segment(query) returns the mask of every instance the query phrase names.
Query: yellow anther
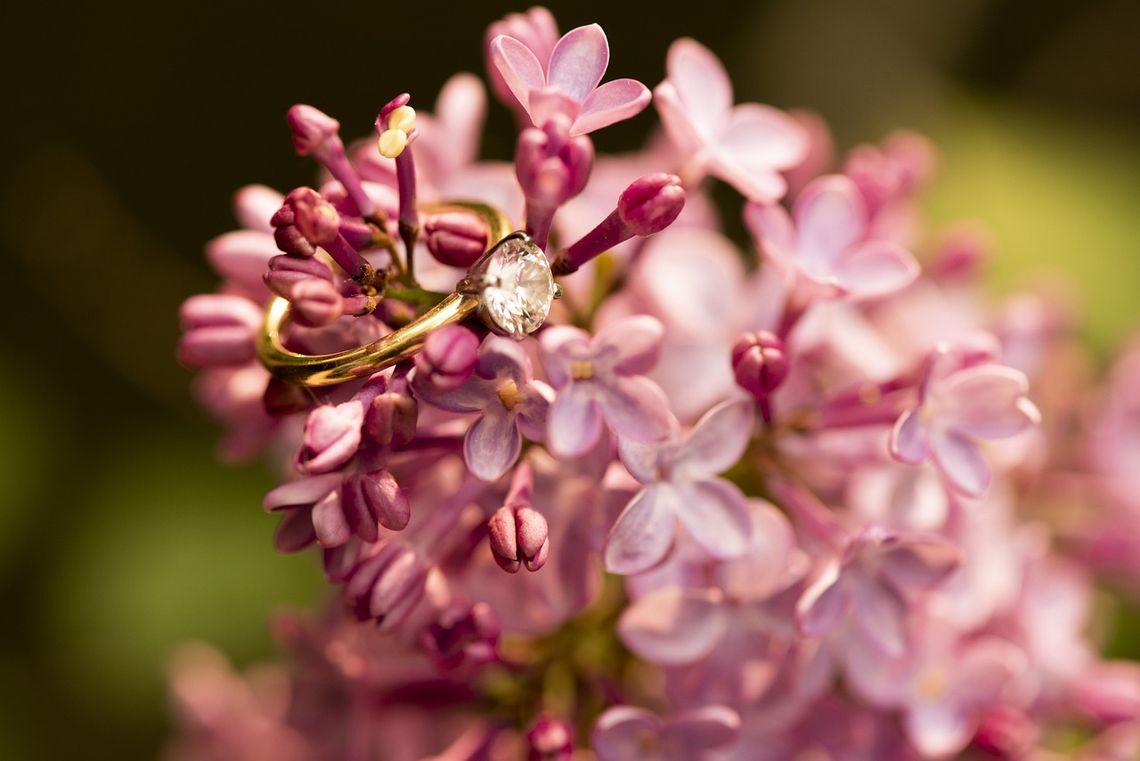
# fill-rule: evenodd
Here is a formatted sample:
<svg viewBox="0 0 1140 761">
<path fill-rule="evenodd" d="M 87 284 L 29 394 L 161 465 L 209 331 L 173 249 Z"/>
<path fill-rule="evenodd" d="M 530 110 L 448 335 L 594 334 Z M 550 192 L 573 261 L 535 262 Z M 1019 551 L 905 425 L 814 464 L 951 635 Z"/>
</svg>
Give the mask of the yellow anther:
<svg viewBox="0 0 1140 761">
<path fill-rule="evenodd" d="M 514 381 L 508 380 L 497 388 L 497 395 L 505 408 L 509 411 L 522 402 L 523 396 Z"/>
<path fill-rule="evenodd" d="M 394 130 L 401 130 L 406 134 L 410 134 L 415 125 L 416 113 L 412 107 L 405 105 L 392 110 L 388 118 L 388 128 Z"/>
<path fill-rule="evenodd" d="M 593 367 L 591 361 L 581 360 L 576 360 L 571 362 L 571 375 L 574 380 L 585 380 L 593 377 Z"/>
<path fill-rule="evenodd" d="M 936 699 L 942 696 L 946 691 L 949 685 L 947 674 L 942 669 L 932 668 L 923 672 L 918 681 L 917 686 L 917 691 L 920 696 L 928 700 Z"/>
<path fill-rule="evenodd" d="M 407 133 L 399 129 L 388 129 L 381 134 L 378 140 L 378 147 L 380 154 L 387 158 L 394 159 L 402 153 L 406 146 L 408 141 L 408 137 Z"/>
</svg>

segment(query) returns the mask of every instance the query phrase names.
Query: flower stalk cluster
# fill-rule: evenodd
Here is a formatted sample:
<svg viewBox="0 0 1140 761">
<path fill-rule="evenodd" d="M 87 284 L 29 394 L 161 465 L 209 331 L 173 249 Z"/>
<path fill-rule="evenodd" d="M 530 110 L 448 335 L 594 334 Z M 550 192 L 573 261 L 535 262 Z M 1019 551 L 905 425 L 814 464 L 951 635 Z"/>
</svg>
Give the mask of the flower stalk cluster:
<svg viewBox="0 0 1140 761">
<path fill-rule="evenodd" d="M 197 398 L 226 428 L 221 453 L 231 460 L 266 455 L 287 475 L 265 498 L 279 552 L 315 551 L 338 603 L 317 616 L 282 618 L 275 633 L 288 655 L 288 677 L 254 686 L 210 652 L 192 651 L 176 662 L 172 687 L 180 723 L 177 758 L 563 759 L 589 748 L 599 761 L 756 759 L 1123 758 L 1140 747 L 1140 666 L 1102 658 L 1090 627 L 1095 586 L 1105 580 L 1140 590 L 1140 350 L 1131 349 L 1087 405 L 1065 359 L 1080 351 L 1072 318 L 1040 294 L 1025 291 L 992 311 L 975 298 L 989 253 L 984 235 L 921 235 L 918 198 L 935 173 L 936 154 L 924 137 L 903 132 L 837 157 L 821 118 L 736 100 L 728 73 L 713 53 L 691 38 L 671 45 L 658 86 L 607 76 L 610 42 L 597 24 L 560 33 L 552 14 L 538 7 L 491 24 L 484 43 L 491 88 L 519 125 L 513 164 L 478 158 L 486 91 L 473 75 L 456 75 L 430 110 L 403 93 L 381 107 L 372 138 L 345 145 L 337 120 L 306 104 L 287 112 L 295 152 L 318 162 L 319 180 L 284 194 L 252 186 L 235 198 L 242 229 L 216 238 L 206 253 L 223 284 L 184 303 L 179 360 L 198 371 Z M 499 207 L 543 248 L 566 294 L 536 335 L 515 341 L 466 324 L 434 331 L 416 356 L 366 378 L 309 392 L 273 379 L 256 358 L 263 310 L 274 296 L 291 301 L 290 350 L 317 355 L 361 345 L 402 327 L 442 299 L 494 240 L 479 217 L 433 205 L 459 197 Z M 591 134 L 652 109 L 665 135 L 631 156 L 597 154 Z M 749 239 L 733 242 L 723 233 L 709 196 L 716 182 L 735 188 Z M 1060 520 L 1049 506 L 1063 492 L 1082 520 Z"/>
</svg>

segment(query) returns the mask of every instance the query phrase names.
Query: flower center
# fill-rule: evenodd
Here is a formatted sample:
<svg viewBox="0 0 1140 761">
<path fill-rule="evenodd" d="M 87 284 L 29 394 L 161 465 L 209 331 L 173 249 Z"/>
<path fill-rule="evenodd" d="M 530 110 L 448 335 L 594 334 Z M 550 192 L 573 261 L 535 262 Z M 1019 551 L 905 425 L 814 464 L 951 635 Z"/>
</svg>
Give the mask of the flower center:
<svg viewBox="0 0 1140 761">
<path fill-rule="evenodd" d="M 587 380 L 593 378 L 594 374 L 593 363 L 588 360 L 573 360 L 570 367 L 572 380 Z"/>
<path fill-rule="evenodd" d="M 933 700 L 942 696 L 946 691 L 948 687 L 948 679 L 944 670 L 935 668 L 924 670 L 918 681 L 917 690 L 920 696 L 928 700 Z"/>
<path fill-rule="evenodd" d="M 523 400 L 523 396 L 516 383 L 512 380 L 508 380 L 500 385 L 497 390 L 497 395 L 504 407 L 509 411 L 513 410 Z"/>
</svg>

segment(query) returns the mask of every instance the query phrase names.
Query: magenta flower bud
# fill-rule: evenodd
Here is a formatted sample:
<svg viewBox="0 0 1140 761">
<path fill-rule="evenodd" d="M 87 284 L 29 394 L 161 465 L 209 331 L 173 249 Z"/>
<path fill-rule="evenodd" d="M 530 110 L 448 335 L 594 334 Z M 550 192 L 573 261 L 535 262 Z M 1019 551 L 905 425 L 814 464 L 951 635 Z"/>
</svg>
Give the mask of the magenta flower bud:
<svg viewBox="0 0 1140 761">
<path fill-rule="evenodd" d="M 516 148 L 515 163 L 516 175 L 525 196 L 527 205 L 526 212 L 527 229 L 541 248 L 546 244 L 553 215 L 559 206 L 580 193 L 588 180 L 594 159 L 594 146 L 587 135 L 569 138 L 565 118 L 548 120 L 543 129 L 528 128 L 520 132 Z"/>
<path fill-rule="evenodd" d="M 338 121 L 312 106 L 297 103 L 287 112 L 286 119 L 292 133 L 293 146 L 299 156 L 315 155 L 320 157 L 326 154 L 331 144 L 341 144 L 338 134 L 340 125 Z M 340 149 L 343 153 L 343 144 Z"/>
<path fill-rule="evenodd" d="M 472 374 L 478 362 L 479 339 L 470 329 L 453 324 L 432 332 L 425 341 L 423 349 L 414 359 L 419 381 L 429 383 L 435 391 L 450 391 L 464 384 Z"/>
<path fill-rule="evenodd" d="M 324 327 L 336 321 L 344 312 L 344 300 L 334 285 L 325 279 L 307 278 L 295 284 L 289 298 L 292 310 L 292 317 L 298 324 L 308 327 Z"/>
<path fill-rule="evenodd" d="M 380 544 L 377 552 L 359 563 L 349 572 L 344 588 L 344 594 L 349 608 L 359 621 L 372 619 L 378 623 L 380 631 L 389 631 L 399 625 L 423 597 L 429 568 L 413 549 L 398 541 L 386 541 Z"/>
<path fill-rule="evenodd" d="M 373 524 L 377 523 L 393 531 L 404 530 L 410 519 L 410 505 L 392 474 L 385 469 L 380 469 L 348 479 L 345 483 L 342 494 L 344 501 L 352 503 L 345 510 L 346 514 L 355 513 L 370 517 Z"/>
<path fill-rule="evenodd" d="M 1028 758 L 1036 746 L 1041 732 L 1035 723 L 1021 711 L 1015 708 L 999 704 L 985 708 L 981 716 L 978 728 L 972 742 L 973 746 L 993 758 L 1011 761 Z"/>
<path fill-rule="evenodd" d="M 302 445 L 296 457 L 296 466 L 301 472 L 311 475 L 327 473 L 340 469 L 354 456 L 361 443 L 361 431 L 364 421 L 364 405 L 356 399 L 337 405 L 322 405 L 311 411 L 304 428 Z"/>
<path fill-rule="evenodd" d="M 737 340 L 732 349 L 732 363 L 737 383 L 758 398 L 766 397 L 783 383 L 789 371 L 789 364 L 783 343 L 778 337 L 766 330 L 753 333 L 744 333 Z"/>
<path fill-rule="evenodd" d="M 656 233 L 667 227 L 677 218 L 684 206 L 685 194 L 680 178 L 669 173 L 658 173 L 639 178 L 620 195 L 617 205 L 617 209 L 621 219 L 634 235 L 642 237 Z"/>
<path fill-rule="evenodd" d="M 573 754 L 573 729 L 568 723 L 544 712 L 538 716 L 527 732 L 528 750 L 527 761 L 569 761 Z"/>
<path fill-rule="evenodd" d="M 369 439 L 383 446 L 401 446 L 411 441 L 415 437 L 418 415 L 418 402 L 408 391 L 405 383 L 401 380 L 393 383 L 372 399 L 366 418 L 364 432 Z"/>
<path fill-rule="evenodd" d="M 548 526 L 543 515 L 529 506 L 509 507 L 504 506 L 498 509 L 488 523 L 491 549 L 499 566 L 509 573 L 516 573 L 523 564 L 529 571 L 537 571 L 545 564 L 549 551 Z"/>
<path fill-rule="evenodd" d="M 296 256 L 280 255 L 269 259 L 269 268 L 263 278 L 266 285 L 272 292 L 285 298 L 290 298 L 295 286 L 307 280 L 323 280 L 331 285 L 333 277 L 332 270 L 322 261 L 311 258 L 300 258 Z"/>
<path fill-rule="evenodd" d="M 450 266 L 466 268 L 475 262 L 486 250 L 487 238 L 487 230 L 481 221 L 469 214 L 457 212 L 446 212 L 425 217 L 424 228 L 428 249 L 437 260 Z"/>
<path fill-rule="evenodd" d="M 312 257 L 315 253 L 315 249 L 296 226 L 291 224 L 276 227 L 273 234 L 275 242 L 279 250 L 288 255 L 296 257 Z"/>
<path fill-rule="evenodd" d="M 340 216 L 334 206 L 312 189 L 303 187 L 290 192 L 286 197 L 285 202 L 291 209 L 294 215 L 293 223 L 305 238 L 315 246 L 327 246 L 339 236 Z"/>
<path fill-rule="evenodd" d="M 223 294 L 205 294 L 191 297 L 183 303 L 180 314 L 184 333 L 178 345 L 177 353 L 179 361 L 186 366 L 197 368 L 239 365 L 252 360 L 256 354 L 256 335 L 262 318 L 260 309 L 251 301 L 239 296 Z"/>
<path fill-rule="evenodd" d="M 428 627 L 421 640 L 421 644 L 436 667 L 442 671 L 452 671 L 467 666 L 480 666 L 495 661 L 498 656 L 497 649 L 501 628 L 496 616 L 488 604 L 480 602 L 470 606 L 454 605 L 443 611 L 437 620 Z"/>
</svg>

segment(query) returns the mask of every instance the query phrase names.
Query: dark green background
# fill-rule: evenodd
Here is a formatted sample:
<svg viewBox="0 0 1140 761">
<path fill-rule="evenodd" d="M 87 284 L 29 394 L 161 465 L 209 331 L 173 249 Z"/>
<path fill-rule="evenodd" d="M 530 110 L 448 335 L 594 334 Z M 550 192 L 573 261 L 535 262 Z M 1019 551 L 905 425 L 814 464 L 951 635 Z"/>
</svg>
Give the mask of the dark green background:
<svg viewBox="0 0 1140 761">
<path fill-rule="evenodd" d="M 197 637 L 213 641 L 242 663 L 271 654 L 266 617 L 281 602 L 313 600 L 321 586 L 310 559 L 277 557 L 269 546 L 272 523 L 258 507 L 272 474 L 256 466 L 228 470 L 212 460 L 215 430 L 194 409 L 187 392 L 190 376 L 173 362 L 178 301 L 213 284 L 199 252 L 205 240 L 230 228 L 229 194 L 244 182 L 265 182 L 284 190 L 310 180 L 312 165 L 293 156 L 282 116 L 292 102 L 311 102 L 340 118 L 347 137 L 367 133 L 378 106 L 403 89 L 426 107 L 449 73 L 480 69 L 484 25 L 518 5 L 425 3 L 328 5 L 319 3 L 165 4 L 111 1 L 81 5 L 6 3 L 3 10 L 4 107 L 0 121 L 0 245 L 3 249 L 0 310 L 0 579 L 5 615 L 0 637 L 0 759 L 152 757 L 166 729 L 162 665 L 174 644 Z M 688 34 L 714 47 L 732 70 L 739 99 L 818 109 L 830 119 L 844 148 L 905 124 L 927 130 L 943 148 L 943 177 L 928 205 L 935 222 L 974 216 L 994 228 L 1002 251 L 993 278 L 996 289 L 1049 270 L 1072 283 L 1086 303 L 1090 338 L 1101 351 L 1125 336 L 1140 314 L 1135 293 L 1140 280 L 1140 5 L 1129 0 L 1058 2 L 790 0 L 786 2 L 676 4 L 552 3 L 563 29 L 599 20 L 613 47 L 610 74 L 659 82 L 669 41 Z M 601 150 L 634 147 L 654 119 L 651 111 L 598 137 Z M 504 109 L 494 107 L 484 147 L 489 156 L 508 156 L 514 135 Z"/>
</svg>

